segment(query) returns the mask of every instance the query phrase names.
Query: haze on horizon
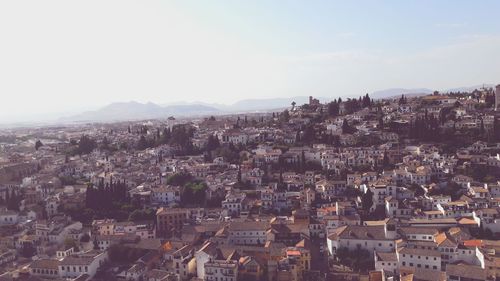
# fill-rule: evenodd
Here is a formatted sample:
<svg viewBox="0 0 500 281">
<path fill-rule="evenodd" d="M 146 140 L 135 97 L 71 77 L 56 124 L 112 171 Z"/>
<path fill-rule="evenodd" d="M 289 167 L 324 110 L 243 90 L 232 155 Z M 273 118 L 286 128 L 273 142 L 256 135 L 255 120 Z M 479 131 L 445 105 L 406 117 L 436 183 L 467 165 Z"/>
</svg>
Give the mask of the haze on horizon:
<svg viewBox="0 0 500 281">
<path fill-rule="evenodd" d="M 496 1 L 355 1 L 195 1 L 191 0 L 169 1 L 34 1 L 0 1 L 0 106 L 0 121 L 13 121 L 43 114 L 82 111 L 115 102 L 133 101 L 163 103 L 198 101 L 229 104 L 241 99 L 306 95 L 333 97 L 359 94 L 394 87 L 440 89 L 500 82 L 500 2 Z"/>
</svg>

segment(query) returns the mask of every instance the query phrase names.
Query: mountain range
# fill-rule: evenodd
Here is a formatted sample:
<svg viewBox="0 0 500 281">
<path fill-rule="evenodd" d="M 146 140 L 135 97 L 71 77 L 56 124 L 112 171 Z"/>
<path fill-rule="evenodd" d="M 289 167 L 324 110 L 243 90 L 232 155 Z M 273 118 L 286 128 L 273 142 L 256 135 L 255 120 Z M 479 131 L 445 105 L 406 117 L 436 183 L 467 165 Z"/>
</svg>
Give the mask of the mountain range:
<svg viewBox="0 0 500 281">
<path fill-rule="evenodd" d="M 99 121 L 103 121 L 107 122 L 114 121 L 135 120 L 146 119 L 165 118 L 171 116 L 195 116 L 202 115 L 217 114 L 219 110 L 212 107 L 198 104 L 196 105 L 177 105 L 163 106 L 153 103 L 141 103 L 133 101 L 129 102 L 120 102 L 110 104 L 97 110 L 84 112 L 80 114 L 68 117 L 62 118 L 59 120 L 66 122 L 84 122 L 88 121 L 92 122 Z"/>
<path fill-rule="evenodd" d="M 60 118 L 59 121 L 66 122 L 93 122 L 102 121 L 107 122 L 116 121 L 148 119 L 165 118 L 172 116 L 178 117 L 216 115 L 223 114 L 280 110 L 290 106 L 292 102 L 296 102 L 297 106 L 309 102 L 309 96 L 294 96 L 296 97 L 279 98 L 245 99 L 229 105 L 225 104 L 196 102 L 189 103 L 185 102 L 158 104 L 150 102 L 146 103 L 141 103 L 133 101 L 112 103 L 106 106 L 96 110 L 88 111 L 69 117 Z M 435 91 L 427 88 L 391 88 L 370 93 L 370 97 L 375 99 L 390 98 L 400 96 L 401 94 L 414 96 L 431 94 Z M 482 85 L 449 89 L 440 91 L 443 92 L 471 91 L 483 87 L 492 87 L 493 85 L 488 84 Z M 322 102 L 327 102 L 334 98 L 316 97 Z M 342 96 L 342 98 L 347 98 L 347 96 Z"/>
</svg>

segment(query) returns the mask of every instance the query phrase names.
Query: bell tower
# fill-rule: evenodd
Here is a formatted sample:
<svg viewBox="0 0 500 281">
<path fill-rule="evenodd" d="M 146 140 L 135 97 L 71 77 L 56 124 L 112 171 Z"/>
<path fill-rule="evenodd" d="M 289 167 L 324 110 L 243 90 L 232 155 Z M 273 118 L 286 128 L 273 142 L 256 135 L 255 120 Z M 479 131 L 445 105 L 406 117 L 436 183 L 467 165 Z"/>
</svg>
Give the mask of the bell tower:
<svg viewBox="0 0 500 281">
<path fill-rule="evenodd" d="M 495 93 L 495 111 L 500 111 L 500 84 L 496 86 Z"/>
</svg>

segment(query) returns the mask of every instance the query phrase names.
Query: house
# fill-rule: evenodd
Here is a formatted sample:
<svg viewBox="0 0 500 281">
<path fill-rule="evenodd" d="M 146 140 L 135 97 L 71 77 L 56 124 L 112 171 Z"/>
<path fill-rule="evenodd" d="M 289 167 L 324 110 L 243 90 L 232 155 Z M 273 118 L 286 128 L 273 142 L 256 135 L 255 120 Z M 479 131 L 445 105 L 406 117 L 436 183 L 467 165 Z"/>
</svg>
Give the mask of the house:
<svg viewBox="0 0 500 281">
<path fill-rule="evenodd" d="M 0 266 L 5 264 L 16 260 L 17 258 L 17 254 L 15 250 L 0 250 Z"/>
<path fill-rule="evenodd" d="M 74 247 L 69 247 L 67 248 L 65 247 L 61 249 L 57 251 L 56 250 L 56 255 L 57 259 L 61 259 L 63 258 L 71 255 L 74 254 Z"/>
<path fill-rule="evenodd" d="M 327 241 L 328 249 L 331 255 L 335 255 L 339 248 L 346 248 L 350 251 L 360 248 L 368 251 L 373 254 L 375 251 L 380 252 L 394 252 L 396 248 L 395 240 L 397 239 L 396 225 L 394 221 L 389 220 L 380 225 L 349 225 L 337 228 L 329 235 Z"/>
<path fill-rule="evenodd" d="M 311 268 L 311 257 L 310 250 L 305 248 L 306 247 L 287 247 L 285 251 L 285 257 L 290 260 L 293 259 L 295 264 L 300 267 L 300 271 L 305 272 L 305 271 L 309 271 Z"/>
<path fill-rule="evenodd" d="M 178 275 L 175 274 L 164 270 L 157 269 L 153 269 L 149 271 L 147 271 L 144 275 L 144 281 L 177 281 L 179 280 Z"/>
<path fill-rule="evenodd" d="M 216 257 L 218 250 L 218 246 L 216 243 L 212 242 L 207 242 L 195 253 L 197 277 L 203 279 L 205 278 L 205 263 Z"/>
<path fill-rule="evenodd" d="M 242 211 L 246 210 L 244 203 L 246 197 L 246 193 L 240 193 L 230 192 L 226 194 L 225 198 L 222 202 L 222 208 L 226 210 L 228 216 L 239 216 Z"/>
<path fill-rule="evenodd" d="M 385 209 L 386 217 L 395 218 L 393 217 L 400 218 L 407 218 L 411 217 L 412 213 L 413 210 L 405 205 L 405 204 L 401 202 L 392 196 L 389 196 L 385 198 Z"/>
<path fill-rule="evenodd" d="M 254 258 L 250 256 L 244 256 L 239 259 L 238 276 L 239 276 L 244 280 L 260 280 L 264 275 L 264 269 L 258 261 Z"/>
<path fill-rule="evenodd" d="M 438 229 L 430 227 L 401 227 L 399 230 L 400 233 L 406 240 L 411 241 L 434 241 L 436 237 L 439 233 Z"/>
<path fill-rule="evenodd" d="M 327 198 L 341 195 L 345 192 L 346 188 L 346 181 L 339 180 L 333 181 L 322 180 L 317 182 L 316 183 L 316 190 L 323 198 Z"/>
<path fill-rule="evenodd" d="M 445 272 L 438 270 L 427 269 L 421 268 L 411 267 L 403 267 L 399 269 L 400 274 L 399 276 L 399 280 L 404 281 L 446 281 L 446 276 Z"/>
<path fill-rule="evenodd" d="M 126 270 L 125 275 L 125 277 L 126 281 L 138 281 L 143 280 L 143 277 L 146 271 L 146 267 L 144 263 L 140 262 L 136 262 L 138 263 L 133 264 L 130 268 Z"/>
<path fill-rule="evenodd" d="M 190 245 L 186 245 L 173 253 L 173 269 L 175 273 L 179 276 L 180 280 L 188 280 L 192 275 L 196 274 L 197 270 L 196 265 L 196 260 L 194 256 L 195 249 Z"/>
<path fill-rule="evenodd" d="M 408 247 L 404 247 L 397 252 L 399 261 L 399 267 L 411 267 L 428 269 L 437 270 L 441 271 L 441 254 L 438 250 L 424 249 L 412 248 Z"/>
<path fill-rule="evenodd" d="M 98 235 L 94 236 L 94 240 L 99 249 L 99 250 L 104 251 L 106 250 L 113 245 L 116 245 L 127 242 L 134 242 L 138 240 L 137 236 L 133 234 L 114 234 L 112 235 Z"/>
<path fill-rule="evenodd" d="M 19 216 L 18 212 L 12 210 L 2 209 L 0 211 L 0 225 L 13 225 L 17 224 L 19 220 Z"/>
<path fill-rule="evenodd" d="M 31 276 L 35 276 L 41 278 L 55 279 L 59 277 L 60 275 L 59 271 L 59 267 L 60 261 L 55 259 L 39 259 L 32 262 L 29 267 Z"/>
<path fill-rule="evenodd" d="M 228 227 L 228 240 L 230 244 L 245 245 L 262 245 L 266 243 L 266 241 L 271 240 L 271 236 L 269 232 L 270 226 L 268 222 L 258 221 L 242 221 L 240 222 L 231 222 Z"/>
<path fill-rule="evenodd" d="M 272 223 L 270 231 L 273 237 L 273 241 L 282 243 L 286 245 L 294 245 L 305 238 L 310 239 L 310 234 L 307 222 L 303 223 L 297 222 L 292 223 L 280 222 L 276 223 Z"/>
<path fill-rule="evenodd" d="M 246 144 L 249 140 L 249 135 L 244 132 L 238 129 L 229 129 L 218 135 L 218 137 L 221 143 L 243 144 Z"/>
<path fill-rule="evenodd" d="M 91 251 L 81 254 L 74 255 L 66 257 L 59 262 L 58 266 L 59 276 L 63 278 L 75 278 L 85 274 L 91 277 L 95 275 L 98 269 L 107 261 L 108 257 L 106 252 Z"/>
<path fill-rule="evenodd" d="M 396 252 L 379 252 L 375 251 L 374 254 L 375 270 L 379 271 L 383 271 L 387 276 L 396 276 L 399 272 L 398 260 L 398 256 Z"/>
<path fill-rule="evenodd" d="M 183 208 L 168 208 L 162 207 L 157 210 L 156 214 L 157 222 L 157 233 L 160 235 L 167 236 L 171 235 L 176 232 L 179 232 L 182 228 L 184 223 L 190 219 L 190 210 Z"/>
<path fill-rule="evenodd" d="M 463 264 L 451 264 L 447 265 L 446 269 L 446 273 L 447 279 L 445 280 L 452 281 L 465 281 L 496 280 L 493 272 L 489 272 L 485 270 L 479 266 L 470 265 L 461 263 Z"/>
<path fill-rule="evenodd" d="M 237 281 L 238 275 L 238 265 L 239 267 L 238 261 L 228 260 L 212 260 L 205 263 L 205 276 L 203 280 L 208 281 L 216 281 L 220 280 L 231 281 Z"/>
<path fill-rule="evenodd" d="M 180 187 L 178 186 L 172 186 L 170 185 L 164 186 L 165 185 L 161 186 L 155 187 L 151 189 L 151 203 L 167 206 L 174 204 L 178 204 L 180 201 Z"/>
</svg>

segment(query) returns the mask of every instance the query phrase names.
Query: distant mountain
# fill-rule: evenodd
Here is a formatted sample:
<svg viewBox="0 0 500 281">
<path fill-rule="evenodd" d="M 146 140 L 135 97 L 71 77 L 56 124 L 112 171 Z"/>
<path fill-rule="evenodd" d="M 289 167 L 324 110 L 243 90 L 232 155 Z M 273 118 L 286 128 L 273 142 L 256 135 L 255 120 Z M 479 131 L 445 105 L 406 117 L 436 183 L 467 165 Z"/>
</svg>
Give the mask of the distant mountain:
<svg viewBox="0 0 500 281">
<path fill-rule="evenodd" d="M 247 99 L 239 101 L 228 107 L 235 111 L 253 111 L 275 109 L 287 107 L 290 107 L 292 102 L 295 102 L 298 106 L 309 102 L 309 97 L 305 96 L 294 96 L 296 97 L 282 98 L 258 99 Z"/>
<path fill-rule="evenodd" d="M 247 99 L 241 100 L 229 105 L 224 104 L 212 103 L 195 102 L 191 103 L 179 102 L 167 104 L 168 105 L 201 105 L 215 108 L 228 113 L 237 112 L 264 111 L 289 107 L 294 100 L 297 105 L 301 105 L 309 102 L 309 96 L 294 96 L 296 97 L 273 98 L 269 98 Z M 322 102 L 326 102 L 332 99 L 320 97 L 318 99 Z"/>
<path fill-rule="evenodd" d="M 427 88 L 414 88 L 410 89 L 404 88 L 391 88 L 389 89 L 381 90 L 370 93 L 370 97 L 377 99 L 384 98 L 388 98 L 395 97 L 399 96 L 403 94 L 407 96 L 411 96 L 426 95 L 431 94 L 435 91 Z M 451 88 L 450 89 L 438 90 L 440 93 L 459 92 L 471 92 L 477 89 L 484 88 L 490 88 L 495 86 L 492 84 L 482 84 L 484 85 L 479 85 L 463 87 Z"/>
<path fill-rule="evenodd" d="M 61 121 L 69 122 L 82 121 L 112 121 L 135 120 L 145 119 L 166 118 L 170 116 L 189 116 L 194 115 L 217 114 L 219 110 L 212 107 L 201 105 L 181 105 L 161 106 L 150 102 L 145 104 L 133 101 L 129 102 L 123 102 L 113 103 L 94 111 L 88 111 L 71 117 L 61 118 Z"/>
<path fill-rule="evenodd" d="M 446 93 L 451 92 L 471 92 L 477 89 L 480 89 L 484 87 L 487 88 L 493 88 L 496 86 L 493 84 L 481 84 L 483 85 L 478 85 L 466 87 L 463 87 L 453 88 L 442 91 L 440 91 Z"/>
<path fill-rule="evenodd" d="M 191 116 L 214 115 L 226 113 L 236 113 L 279 110 L 291 106 L 293 100 L 298 106 L 309 102 L 309 96 L 296 96 L 294 97 L 245 99 L 229 105 L 225 104 L 197 102 L 179 102 L 159 105 L 154 103 L 124 102 L 119 102 L 110 104 L 98 110 L 84 112 L 74 116 L 59 119 L 59 121 L 67 122 L 82 121 L 115 121 L 165 118 L 169 116 Z M 377 99 L 398 97 L 402 95 L 411 96 L 426 95 L 431 94 L 435 91 L 427 88 L 390 88 L 369 93 L 370 97 Z M 483 85 L 476 86 L 456 88 L 439 91 L 443 93 L 460 91 L 463 92 L 481 88 Z M 328 102 L 338 97 L 327 98 L 323 97 L 316 97 L 322 102 Z M 485 84 L 484 87 L 492 87 L 492 84 Z M 342 98 L 349 98 L 345 94 Z"/>
<path fill-rule="evenodd" d="M 84 112 L 80 114 L 68 117 L 62 118 L 58 121 L 69 122 L 89 122 L 104 121 L 106 122 L 113 121 L 134 120 L 164 118 L 171 116 L 197 116 L 226 113 L 247 112 L 263 111 L 286 108 L 290 106 L 293 101 L 300 105 L 308 102 L 309 97 L 303 96 L 297 96 L 288 98 L 254 99 L 248 99 L 239 101 L 231 105 L 203 103 L 199 102 L 190 103 L 184 102 L 180 102 L 160 105 L 153 103 L 141 103 L 133 101 L 129 102 L 119 102 L 110 104 L 97 110 Z M 321 101 L 326 101 L 326 98 L 320 98 Z"/>
<path fill-rule="evenodd" d="M 430 89 L 424 88 L 416 88 L 412 89 L 402 88 L 391 88 L 389 89 L 381 90 L 373 92 L 369 94 L 371 98 L 377 99 L 390 98 L 402 95 L 425 95 L 432 94 L 434 91 Z"/>
<path fill-rule="evenodd" d="M 193 104 L 189 105 L 175 105 L 167 106 L 163 107 L 164 111 L 168 113 L 170 115 L 179 116 L 198 115 L 215 114 L 220 113 L 220 110 L 214 107 L 198 104 Z"/>
</svg>

